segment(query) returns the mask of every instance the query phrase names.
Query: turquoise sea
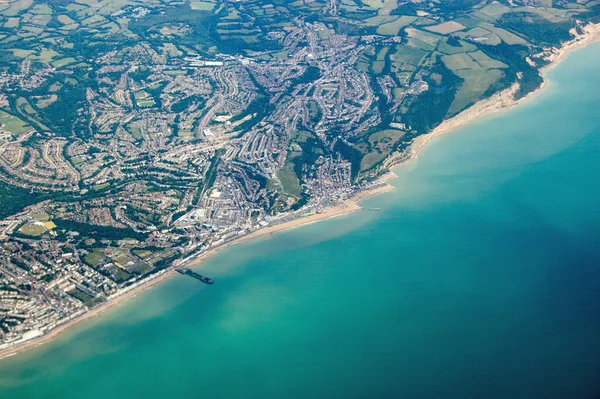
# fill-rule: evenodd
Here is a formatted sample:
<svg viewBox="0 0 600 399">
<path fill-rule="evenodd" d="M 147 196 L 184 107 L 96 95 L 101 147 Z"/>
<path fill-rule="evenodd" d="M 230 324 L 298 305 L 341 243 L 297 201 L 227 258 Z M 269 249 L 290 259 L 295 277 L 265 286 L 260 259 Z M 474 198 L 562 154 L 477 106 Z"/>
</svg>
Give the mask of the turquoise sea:
<svg viewBox="0 0 600 399">
<path fill-rule="evenodd" d="M 198 268 L 217 282 L 211 287 L 179 275 L 93 320 L 85 321 L 46 345 L 0 361 L 0 398 L 452 398 L 599 398 L 600 386 L 600 43 L 572 53 L 557 67 L 546 73 L 551 85 L 536 98 L 505 113 L 493 115 L 436 140 L 413 163 L 397 168 L 396 191 L 366 200 L 365 206 L 382 208 L 380 212 L 361 212 L 230 247 Z"/>
</svg>

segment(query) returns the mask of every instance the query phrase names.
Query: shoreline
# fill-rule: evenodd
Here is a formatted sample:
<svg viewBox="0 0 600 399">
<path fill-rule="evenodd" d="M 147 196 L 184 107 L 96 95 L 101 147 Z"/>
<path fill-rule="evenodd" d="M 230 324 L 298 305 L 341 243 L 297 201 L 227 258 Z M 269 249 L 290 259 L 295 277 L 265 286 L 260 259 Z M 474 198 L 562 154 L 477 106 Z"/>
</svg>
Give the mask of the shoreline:
<svg viewBox="0 0 600 399">
<path fill-rule="evenodd" d="M 218 252 L 238 243 L 274 234 L 305 225 L 349 214 L 363 209 L 358 203 L 367 198 L 396 189 L 386 181 L 396 177 L 393 172 L 389 172 L 377 179 L 375 186 L 358 191 L 355 195 L 337 205 L 324 208 L 321 212 L 282 223 L 264 227 L 217 246 L 201 254 L 192 256 L 187 267 L 194 268 L 200 265 L 204 261 Z M 119 294 L 100 305 L 55 327 L 43 335 L 23 342 L 11 347 L 0 350 L 0 360 L 10 357 L 25 351 L 45 344 L 79 323 L 97 316 L 104 312 L 120 305 L 127 300 L 176 275 L 175 269 L 169 269 L 148 279 L 140 281 L 139 285 Z"/>
<path fill-rule="evenodd" d="M 408 156 L 400 160 L 395 166 L 403 165 L 417 158 L 418 154 L 435 138 L 441 135 L 455 130 L 483 117 L 508 110 L 534 97 L 543 91 L 548 85 L 548 81 L 544 78 L 543 73 L 557 65 L 571 51 L 584 47 L 592 43 L 600 41 L 600 24 L 590 23 L 582 27 L 584 33 L 565 43 L 560 48 L 550 50 L 550 54 L 546 58 L 549 63 L 540 69 L 543 80 L 540 86 L 520 99 L 514 99 L 520 83 L 516 82 L 508 88 L 476 103 L 452 117 L 444 121 L 430 132 L 414 139 L 407 152 Z"/>
<path fill-rule="evenodd" d="M 359 191 L 353 196 L 336 205 L 327 207 L 320 212 L 282 223 L 264 227 L 217 246 L 200 255 L 193 255 L 187 266 L 191 268 L 197 267 L 205 260 L 219 251 L 241 242 L 266 236 L 305 225 L 352 213 L 364 209 L 357 204 L 366 198 L 396 189 L 386 181 L 397 176 L 390 170 L 376 180 L 374 186 Z M 518 100 L 513 99 L 520 84 L 515 83 L 510 87 L 476 103 L 449 119 L 445 120 L 432 131 L 415 139 L 407 151 L 408 156 L 402 158 L 396 163 L 392 162 L 390 168 L 406 164 L 416 159 L 418 155 L 427 145 L 435 137 L 452 131 L 485 116 L 510 109 L 532 98 L 546 88 L 548 83 L 545 79 L 539 87 Z M 57 326 L 39 337 L 19 343 L 14 346 L 0 350 L 0 360 L 42 345 L 48 342 L 82 321 L 98 316 L 103 312 L 118 306 L 127 300 L 175 275 L 175 271 L 171 268 L 146 280 L 142 280 L 136 285 L 108 300 L 103 304 Z M 558 49 L 554 49 L 548 58 L 549 64 L 540 69 L 541 73 L 555 66 L 571 51 L 600 40 L 600 24 L 590 24 L 583 27 L 584 33 L 567 42 Z"/>
<path fill-rule="evenodd" d="M 83 321 L 87 320 L 100 315 L 103 312 L 118 306 L 129 299 L 174 275 L 174 270 L 169 270 L 164 273 L 142 283 L 139 286 L 122 293 L 107 302 L 57 326 L 41 336 L 18 344 L 16 346 L 7 348 L 0 351 L 0 360 L 10 357 L 30 349 L 43 345 L 60 335 L 67 330 Z"/>
<path fill-rule="evenodd" d="M 207 252 L 205 255 L 211 255 L 224 248 L 245 241 L 255 239 L 316 222 L 329 219 L 356 212 L 364 209 L 358 203 L 370 197 L 386 192 L 394 190 L 394 186 L 390 185 L 387 181 L 398 176 L 394 172 L 389 172 L 377 179 L 378 184 L 374 187 L 359 191 L 353 196 L 337 205 L 324 208 L 321 212 L 306 216 L 286 222 L 270 226 L 267 226 L 238 238 L 232 241 Z M 202 255 L 191 260 L 189 266 L 194 267 L 200 264 L 204 255 Z"/>
</svg>

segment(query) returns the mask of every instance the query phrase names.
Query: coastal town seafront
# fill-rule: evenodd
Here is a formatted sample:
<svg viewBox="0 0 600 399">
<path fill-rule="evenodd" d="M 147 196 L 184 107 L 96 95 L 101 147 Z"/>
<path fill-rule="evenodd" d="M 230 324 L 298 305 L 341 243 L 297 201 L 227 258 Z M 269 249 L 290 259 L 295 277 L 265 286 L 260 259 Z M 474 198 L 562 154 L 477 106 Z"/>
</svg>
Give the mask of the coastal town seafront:
<svg viewBox="0 0 600 399">
<path fill-rule="evenodd" d="M 597 396 L 600 367 L 600 302 L 597 295 L 600 285 L 599 213 L 600 133 L 598 128 L 600 45 L 596 43 L 572 53 L 558 66 L 548 71 L 549 87 L 534 100 L 462 127 L 455 133 L 433 140 L 413 163 L 395 168 L 394 191 L 364 200 L 363 208 L 379 208 L 380 212 L 360 212 L 237 244 L 206 259 L 196 271 L 215 279 L 215 285 L 208 286 L 190 278 L 173 278 L 39 347 L 0 361 L 0 392 L 11 399 L 62 398 L 80 392 L 89 398 L 217 397 L 228 398 L 400 398 L 499 399 L 522 397 L 537 399 L 591 398 Z"/>
<path fill-rule="evenodd" d="M 387 182 L 397 176 L 392 172 L 388 172 L 374 181 L 365 185 L 351 196 L 335 205 L 309 210 L 304 209 L 289 215 L 281 215 L 269 225 L 265 225 L 253 232 L 244 234 L 217 244 L 213 248 L 174 262 L 174 265 L 111 295 L 106 302 L 87 311 L 81 311 L 42 331 L 37 329 L 31 331 L 18 340 L 9 344 L 0 345 L 0 359 L 11 356 L 24 350 L 44 344 L 76 324 L 91 317 L 96 317 L 101 313 L 119 305 L 124 301 L 153 286 L 173 276 L 177 267 L 197 267 L 205 260 L 219 251 L 237 243 L 270 235 L 286 230 L 321 221 L 363 210 L 359 203 L 367 198 L 393 190 L 394 186 Z"/>
<path fill-rule="evenodd" d="M 363 183 L 360 187 L 353 189 L 344 188 L 340 193 L 340 200 L 333 200 L 331 205 L 305 206 L 296 211 L 282 214 L 258 226 L 255 231 L 242 230 L 223 239 L 212 243 L 211 247 L 173 262 L 172 266 L 151 275 L 109 295 L 105 302 L 90 309 L 81 309 L 55 323 L 32 329 L 17 340 L 0 345 L 0 359 L 46 342 L 80 321 L 97 315 L 105 310 L 117 305 L 140 292 L 172 276 L 176 267 L 195 267 L 218 251 L 239 242 L 268 235 L 288 229 L 358 211 L 362 209 L 357 203 L 369 197 L 394 189 L 387 181 L 396 175 L 388 171 L 384 175 L 369 183 Z M 421 152 L 432 139 L 442 134 L 457 130 L 469 123 L 490 114 L 509 109 L 532 98 L 542 91 L 548 85 L 545 80 L 537 90 L 518 100 L 513 99 L 519 87 L 517 82 L 509 88 L 477 103 L 455 116 L 443 122 L 430 133 L 417 137 L 406 151 L 390 157 L 387 168 L 411 161 Z M 558 64 L 569 52 L 600 40 L 600 24 L 589 24 L 582 27 L 580 31 L 573 31 L 574 39 L 564 44 L 560 49 L 550 50 L 545 55 L 548 63 L 544 71 Z"/>
<path fill-rule="evenodd" d="M 0 211 L 0 351 L 32 346 L 178 272 L 211 283 L 210 273 L 197 274 L 189 268 L 231 244 L 346 214 L 344 219 L 376 218 L 381 207 L 356 204 L 363 195 L 390 190 L 381 177 L 397 164 L 412 160 L 432 137 L 494 109 L 520 101 L 544 84 L 540 71 L 567 50 L 593 40 L 600 9 L 596 1 L 496 0 L 460 0 L 427 2 L 392 0 L 229 1 L 221 0 L 146 1 L 128 0 L 66 0 L 62 1 L 2 0 L 0 4 Z"/>
</svg>

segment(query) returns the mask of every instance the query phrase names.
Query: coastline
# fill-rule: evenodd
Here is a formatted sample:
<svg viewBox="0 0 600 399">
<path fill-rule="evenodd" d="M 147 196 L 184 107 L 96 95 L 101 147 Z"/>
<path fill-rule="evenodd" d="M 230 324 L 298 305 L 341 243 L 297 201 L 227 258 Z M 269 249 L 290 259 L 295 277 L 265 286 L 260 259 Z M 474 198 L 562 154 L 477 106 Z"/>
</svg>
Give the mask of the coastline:
<svg viewBox="0 0 600 399">
<path fill-rule="evenodd" d="M 265 227 L 240 237 L 228 243 L 222 245 L 191 261 L 189 267 L 195 267 L 204 259 L 217 251 L 234 244 L 245 241 L 262 237 L 316 222 L 352 213 L 364 209 L 358 203 L 367 198 L 396 189 L 386 181 L 390 180 L 397 176 L 392 172 L 388 172 L 377 180 L 380 184 L 368 189 L 359 191 L 352 197 L 334 206 L 326 207 L 320 212 L 283 223 Z"/>
<path fill-rule="evenodd" d="M 258 238 L 319 221 L 325 220 L 355 212 L 363 209 L 357 204 L 366 198 L 395 189 L 386 181 L 397 176 L 392 172 L 388 172 L 376 181 L 381 183 L 357 192 L 354 196 L 334 206 L 328 207 L 317 213 L 286 222 L 262 228 L 215 247 L 202 254 L 193 257 L 188 266 L 196 267 L 205 260 L 219 251 L 237 243 Z M 430 133 L 417 137 L 411 145 L 408 151 L 408 156 L 402 157 L 396 165 L 408 163 L 416 158 L 420 152 L 433 138 L 461 127 L 484 116 L 509 109 L 533 97 L 548 86 L 545 79 L 539 88 L 518 100 L 514 100 L 514 95 L 518 89 L 518 83 L 514 84 L 509 88 L 475 104 L 451 118 L 444 121 Z M 14 346 L 0 350 L 0 360 L 12 356 L 29 349 L 45 344 L 80 322 L 97 316 L 103 312 L 119 305 L 128 299 L 175 275 L 174 269 L 169 269 L 161 273 L 141 282 L 126 291 L 118 294 L 103 304 L 61 324 L 39 337 L 19 343 Z M 542 68 L 542 72 L 556 65 L 571 51 L 600 40 L 600 23 L 598 24 L 589 24 L 583 27 L 584 33 L 567 42 L 560 48 L 553 51 L 548 58 L 549 64 Z"/>
<path fill-rule="evenodd" d="M 515 83 L 508 88 L 474 104 L 451 118 L 445 120 L 429 133 L 420 136 L 414 139 L 408 150 L 408 156 L 400 160 L 397 165 L 409 162 L 415 159 L 431 140 L 438 136 L 452 131 L 483 117 L 496 113 L 505 111 L 522 103 L 531 99 L 543 91 L 548 85 L 547 79 L 543 79 L 542 83 L 538 88 L 517 100 L 513 98 L 519 87 L 519 83 Z M 542 74 L 558 64 L 569 52 L 583 47 L 594 42 L 600 41 L 600 23 L 596 24 L 590 23 L 582 27 L 584 33 L 565 43 L 560 48 L 551 50 L 546 60 L 550 62 L 539 70 Z"/>
<path fill-rule="evenodd" d="M 174 271 L 170 270 L 162 274 L 144 282 L 135 288 L 125 292 L 97 307 L 92 309 L 72 319 L 65 322 L 50 330 L 45 334 L 39 337 L 17 344 L 16 346 L 7 348 L 0 351 L 0 360 L 17 354 L 26 350 L 40 346 L 50 341 L 77 324 L 86 320 L 97 316 L 101 313 L 105 311 L 118 306 L 129 298 L 133 297 L 147 289 L 169 278 L 174 275 Z"/>
<path fill-rule="evenodd" d="M 278 224 L 262 228 L 215 247 L 199 255 L 193 257 L 187 267 L 193 268 L 198 266 L 204 261 L 218 252 L 237 243 L 270 235 L 286 230 L 352 213 L 363 209 L 357 204 L 362 200 L 396 188 L 386 182 L 396 176 L 393 172 L 389 172 L 377 179 L 378 184 L 364 190 L 360 190 L 353 196 L 337 205 L 324 208 L 321 212 Z M 57 326 L 43 335 L 7 348 L 0 350 L 0 360 L 42 345 L 50 341 L 77 324 L 81 322 L 97 316 L 110 309 L 118 306 L 127 300 L 177 274 L 173 269 L 168 269 L 161 274 L 153 276 L 149 279 L 140 281 L 138 285 L 109 299 L 103 304 Z"/>
</svg>

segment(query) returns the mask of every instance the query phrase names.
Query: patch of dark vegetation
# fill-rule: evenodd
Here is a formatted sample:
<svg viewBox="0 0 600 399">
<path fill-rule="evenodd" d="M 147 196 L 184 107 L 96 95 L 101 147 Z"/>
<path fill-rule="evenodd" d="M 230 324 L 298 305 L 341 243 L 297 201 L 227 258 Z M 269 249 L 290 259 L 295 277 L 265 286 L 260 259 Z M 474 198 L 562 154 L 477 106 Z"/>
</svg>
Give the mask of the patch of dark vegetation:
<svg viewBox="0 0 600 399">
<path fill-rule="evenodd" d="M 53 196 L 47 193 L 41 193 L 35 192 L 5 183 L 0 181 L 0 220 L 16 213 L 28 206 L 50 198 Z M 4 172 L 0 170 L 0 174 Z"/>
<path fill-rule="evenodd" d="M 61 230 L 73 231 L 77 232 L 82 236 L 99 240 L 109 240 L 113 241 L 127 239 L 135 239 L 140 241 L 144 241 L 148 235 L 147 233 L 141 233 L 129 228 L 118 228 L 110 226 L 103 226 L 84 223 L 63 219 L 55 219 L 54 221 L 60 231 Z"/>
<path fill-rule="evenodd" d="M 576 25 L 571 19 L 564 22 L 551 22 L 536 14 L 527 12 L 505 13 L 499 21 L 500 25 L 507 29 L 514 31 L 525 36 L 536 43 L 547 44 L 557 46 L 571 38 L 569 31 Z"/>
<path fill-rule="evenodd" d="M 180 39 L 180 43 L 194 47 L 199 44 L 207 45 L 213 43 L 213 39 L 210 33 L 210 27 L 216 24 L 216 20 L 210 11 L 192 10 L 188 4 L 182 4 L 165 8 L 159 12 L 155 11 L 140 19 L 133 19 L 128 26 L 130 30 L 152 44 L 162 45 L 160 29 L 165 25 L 178 23 L 183 24 L 190 28 L 186 35 Z"/>
<path fill-rule="evenodd" d="M 361 167 L 361 162 L 363 157 L 363 153 L 347 143 L 339 139 L 334 146 L 334 150 L 338 153 L 345 159 L 351 163 L 351 176 L 354 181 L 359 172 Z"/>
<path fill-rule="evenodd" d="M 416 16 L 417 14 L 417 9 L 414 5 L 413 3 L 409 2 L 406 3 L 401 5 L 396 8 L 390 12 L 390 15 L 399 15 Z"/>
<path fill-rule="evenodd" d="M 520 87 L 516 95 L 517 99 L 522 97 L 535 90 L 542 84 L 543 80 L 539 73 L 538 69 L 530 65 L 525 59 L 529 54 L 529 50 L 526 46 L 518 45 L 509 45 L 504 43 L 495 46 L 487 45 L 481 45 L 480 49 L 489 56 L 510 66 L 510 69 L 505 70 L 505 77 L 488 90 L 487 94 L 488 96 L 499 90 L 507 87 L 517 79 L 517 72 L 521 72 Z"/>
<path fill-rule="evenodd" d="M 324 154 L 325 150 L 322 145 L 322 143 L 317 139 L 312 137 L 308 137 L 303 141 L 297 143 L 302 149 L 302 153 L 293 158 L 292 161 L 294 168 L 293 167 L 296 176 L 303 176 L 303 168 L 305 165 L 309 166 L 314 164 L 320 156 Z"/>
<path fill-rule="evenodd" d="M 443 90 L 436 90 L 431 88 L 438 85 L 427 77 L 425 79 L 429 84 L 430 88 L 429 90 L 419 95 L 411 105 L 408 111 L 402 118 L 404 123 L 420 134 L 426 133 L 443 121 L 447 114 L 450 107 L 461 84 L 464 80 L 457 76 L 443 64 L 439 55 L 431 71 L 442 76 L 441 83 Z"/>
</svg>

